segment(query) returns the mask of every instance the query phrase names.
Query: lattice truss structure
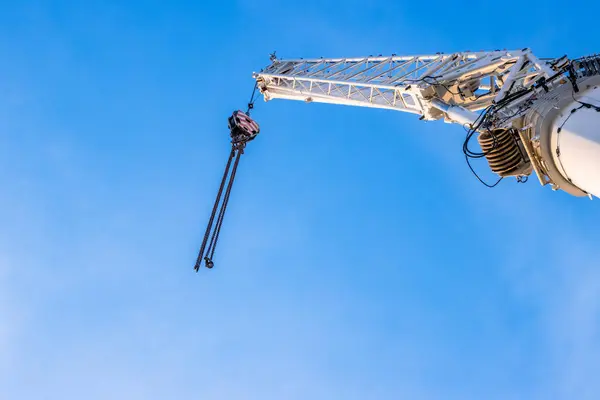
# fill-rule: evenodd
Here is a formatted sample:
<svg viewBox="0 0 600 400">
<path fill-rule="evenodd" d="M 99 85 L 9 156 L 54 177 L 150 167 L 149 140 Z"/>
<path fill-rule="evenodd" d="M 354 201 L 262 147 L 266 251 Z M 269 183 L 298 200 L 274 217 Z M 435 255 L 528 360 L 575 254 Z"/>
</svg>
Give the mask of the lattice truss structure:
<svg viewBox="0 0 600 400">
<path fill-rule="evenodd" d="M 468 52 L 429 55 L 320 59 L 283 59 L 271 58 L 271 64 L 262 71 L 253 75 L 265 100 L 278 98 L 389 109 L 417 114 L 427 121 L 443 118 L 448 122 L 466 123 L 476 119 L 479 111 L 508 100 L 516 93 L 523 93 L 527 89 L 547 90 L 549 86 L 562 83 L 551 79 L 569 60 L 565 57 L 558 59 L 539 59 L 528 49 L 510 51 Z M 512 120 L 521 116 L 539 90 L 530 90 L 509 105 L 503 107 L 494 120 L 497 126 L 509 126 Z M 465 118 L 457 118 L 447 112 L 449 107 L 461 110 Z"/>
</svg>

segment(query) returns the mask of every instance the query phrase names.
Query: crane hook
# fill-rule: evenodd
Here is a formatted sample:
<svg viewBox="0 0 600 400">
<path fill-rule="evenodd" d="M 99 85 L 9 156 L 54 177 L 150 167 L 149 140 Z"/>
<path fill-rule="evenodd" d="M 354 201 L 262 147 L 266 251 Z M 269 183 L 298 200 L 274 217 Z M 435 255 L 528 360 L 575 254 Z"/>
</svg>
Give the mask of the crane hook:
<svg viewBox="0 0 600 400">
<path fill-rule="evenodd" d="M 246 144 L 255 138 L 258 134 L 260 130 L 259 126 L 248 114 L 240 110 L 234 112 L 228 119 L 228 125 L 230 132 L 232 148 L 228 159 L 218 192 L 203 240 L 196 262 L 194 269 L 198 272 L 203 260 L 207 268 L 212 269 L 214 265 L 213 259 L 225 213 L 228 204 L 232 186 L 235 178 L 240 158 L 244 151 Z M 214 220 L 217 216 L 216 222 L 213 227 Z"/>
</svg>

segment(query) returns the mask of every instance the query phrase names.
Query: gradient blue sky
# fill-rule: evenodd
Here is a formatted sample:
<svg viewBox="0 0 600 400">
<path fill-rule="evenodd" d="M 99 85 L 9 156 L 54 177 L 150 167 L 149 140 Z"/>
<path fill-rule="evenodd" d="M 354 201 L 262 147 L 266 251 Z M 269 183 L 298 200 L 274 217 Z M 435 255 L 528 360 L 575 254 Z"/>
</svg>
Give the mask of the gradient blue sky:
<svg viewBox="0 0 600 400">
<path fill-rule="evenodd" d="M 575 9 L 563 2 L 547 1 L 533 9 L 516 0 L 493 3 L 356 1 L 256 2 L 248 1 L 203 3 L 188 1 L 22 1 L 3 4 L 0 20 L 0 399 L 278 399 L 600 399 L 600 277 L 597 221 L 600 216 L 600 202 L 575 198 L 540 187 L 534 180 L 523 186 L 508 180 L 492 191 L 480 185 L 469 173 L 460 149 L 465 134 L 459 126 L 419 122 L 415 116 L 389 111 L 278 101 L 258 103 L 255 114 L 263 131 L 244 156 L 224 226 L 214 270 L 194 274 L 192 267 L 228 151 L 227 115 L 245 104 L 253 83 L 250 74 L 266 65 L 273 49 L 282 57 L 351 56 L 530 47 L 541 57 L 598 53 L 597 1 Z"/>
</svg>

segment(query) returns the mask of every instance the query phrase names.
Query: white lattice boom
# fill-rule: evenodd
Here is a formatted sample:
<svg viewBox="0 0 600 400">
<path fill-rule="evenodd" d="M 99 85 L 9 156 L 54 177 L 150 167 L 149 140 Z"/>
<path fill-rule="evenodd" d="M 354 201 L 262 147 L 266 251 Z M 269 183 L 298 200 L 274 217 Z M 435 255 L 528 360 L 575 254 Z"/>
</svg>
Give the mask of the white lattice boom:
<svg viewBox="0 0 600 400">
<path fill-rule="evenodd" d="M 281 60 L 276 59 L 263 71 L 254 75 L 266 100 L 278 98 L 391 109 L 419 114 L 428 120 L 441 118 L 443 114 L 438 107 L 433 106 L 430 100 L 439 99 L 449 105 L 457 105 L 471 111 L 480 110 L 521 88 L 531 86 L 541 75 L 547 78 L 554 73 L 549 63 L 538 59 L 528 50 L 511 51 L 473 52 L 427 55 L 328 59 L 303 59 Z"/>
</svg>

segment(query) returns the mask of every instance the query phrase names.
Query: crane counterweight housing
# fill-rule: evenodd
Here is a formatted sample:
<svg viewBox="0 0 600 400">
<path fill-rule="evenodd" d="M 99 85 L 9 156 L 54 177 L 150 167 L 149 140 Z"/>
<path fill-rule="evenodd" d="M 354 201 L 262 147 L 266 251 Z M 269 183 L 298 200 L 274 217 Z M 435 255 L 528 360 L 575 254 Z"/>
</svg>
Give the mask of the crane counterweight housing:
<svg viewBox="0 0 600 400">
<path fill-rule="evenodd" d="M 389 109 L 417 114 L 422 120 L 439 120 L 460 124 L 468 130 L 463 150 L 467 158 L 486 158 L 492 171 L 502 177 L 515 177 L 519 180 L 534 174 L 542 185 L 550 185 L 554 190 L 561 189 L 575 196 L 600 195 L 600 109 L 600 55 L 571 60 L 566 56 L 558 58 L 538 58 L 528 49 L 510 51 L 504 50 L 428 55 L 318 59 L 278 59 L 273 57 L 269 66 L 253 76 L 265 100 L 285 99 Z M 476 134 L 482 152 L 472 152 L 468 142 Z"/>
</svg>

